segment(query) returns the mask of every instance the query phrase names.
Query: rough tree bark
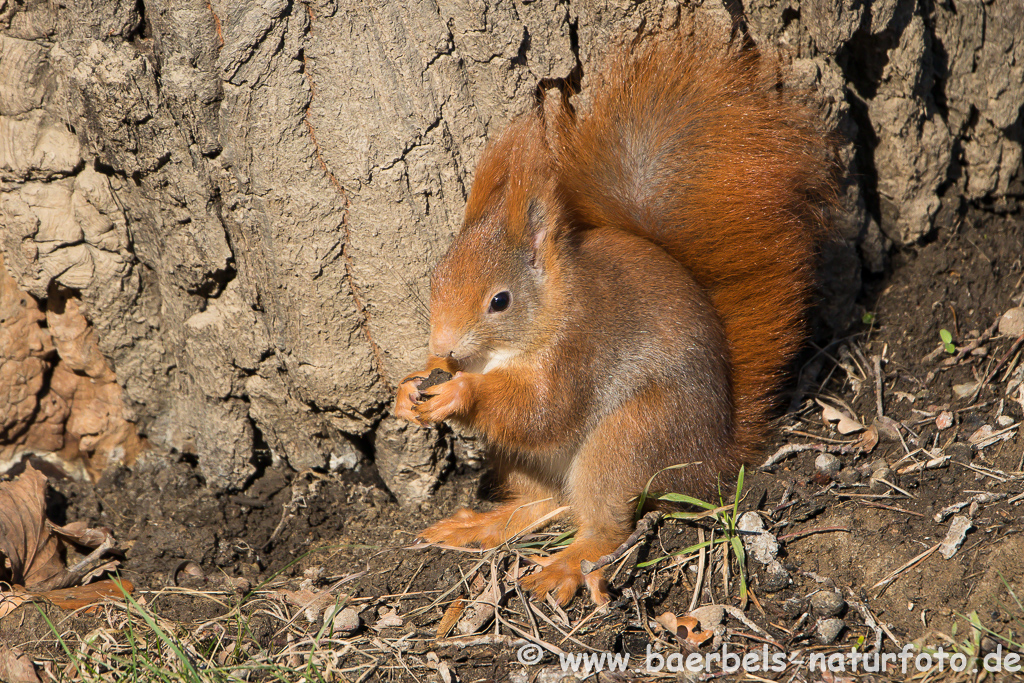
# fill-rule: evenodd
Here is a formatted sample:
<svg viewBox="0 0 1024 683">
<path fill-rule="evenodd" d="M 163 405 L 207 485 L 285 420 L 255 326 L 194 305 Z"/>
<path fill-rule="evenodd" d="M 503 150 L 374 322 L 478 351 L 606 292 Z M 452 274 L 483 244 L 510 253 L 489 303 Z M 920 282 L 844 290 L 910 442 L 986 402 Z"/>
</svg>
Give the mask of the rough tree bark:
<svg viewBox="0 0 1024 683">
<path fill-rule="evenodd" d="M 841 239 L 828 253 L 827 301 L 834 321 L 849 313 L 862 266 L 881 271 L 889 244 L 909 244 L 956 215 L 965 201 L 1013 211 L 1019 198 L 1024 87 L 1024 6 L 1015 0 L 773 0 L 635 3 L 612 0 L 424 0 L 351 2 L 267 0 L 79 0 L 63 5 L 41 0 L 0 0 L 0 251 L 6 268 L 0 286 L 0 465 L 27 450 L 59 451 L 70 468 L 95 475 L 111 462 L 130 461 L 142 454 L 192 453 L 210 485 L 241 488 L 267 462 L 296 469 L 345 467 L 369 457 L 401 501 L 427 496 L 453 446 L 437 431 L 409 429 L 389 415 L 395 382 L 420 362 L 425 352 L 427 273 L 457 227 L 475 161 L 488 137 L 525 106 L 540 80 L 582 75 L 583 87 L 615 39 L 673 28 L 683 12 L 714 14 L 758 44 L 783 47 L 793 62 L 792 81 L 821 91 L 828 123 L 850 139 L 843 152 L 852 172 Z"/>
</svg>

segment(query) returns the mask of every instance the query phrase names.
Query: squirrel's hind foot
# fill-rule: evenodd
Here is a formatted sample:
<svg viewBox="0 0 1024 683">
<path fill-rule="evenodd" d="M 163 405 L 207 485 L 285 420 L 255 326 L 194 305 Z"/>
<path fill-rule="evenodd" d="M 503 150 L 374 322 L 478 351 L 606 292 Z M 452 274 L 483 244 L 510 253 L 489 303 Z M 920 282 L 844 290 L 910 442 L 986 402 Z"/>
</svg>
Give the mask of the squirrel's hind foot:
<svg viewBox="0 0 1024 683">
<path fill-rule="evenodd" d="M 592 600 L 598 606 L 607 604 L 612 597 L 602 569 L 597 569 L 585 575 L 580 567 L 583 560 L 595 561 L 605 554 L 614 550 L 617 545 L 594 540 L 577 540 L 564 550 L 546 558 L 538 558 L 534 560 L 541 566 L 540 570 L 522 579 L 520 584 L 539 600 L 550 594 L 561 606 L 568 604 L 577 592 L 581 585 L 586 585 Z"/>
<path fill-rule="evenodd" d="M 529 501 L 517 500 L 501 505 L 492 511 L 480 513 L 463 507 L 450 517 L 436 523 L 419 534 L 420 538 L 428 542 L 457 546 L 479 545 L 484 548 L 495 547 L 516 535 L 535 526 L 540 520 L 556 508 L 551 500 Z"/>
</svg>

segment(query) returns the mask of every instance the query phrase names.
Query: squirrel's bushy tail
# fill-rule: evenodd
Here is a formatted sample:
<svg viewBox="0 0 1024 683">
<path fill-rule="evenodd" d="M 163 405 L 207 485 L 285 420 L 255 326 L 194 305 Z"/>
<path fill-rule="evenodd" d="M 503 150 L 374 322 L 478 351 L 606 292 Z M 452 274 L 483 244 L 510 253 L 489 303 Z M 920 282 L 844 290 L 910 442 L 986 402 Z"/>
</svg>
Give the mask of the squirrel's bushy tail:
<svg viewBox="0 0 1024 683">
<path fill-rule="evenodd" d="M 780 90 L 777 64 L 754 51 L 739 52 L 696 37 L 650 40 L 615 59 L 593 91 L 591 111 L 579 116 L 561 116 L 554 144 L 560 193 L 576 225 L 625 228 L 658 243 L 688 268 L 709 293 L 723 321 L 730 344 L 739 461 L 751 462 L 763 435 L 772 393 L 779 385 L 781 373 L 800 344 L 811 282 L 815 244 L 827 229 L 830 204 L 834 203 L 836 168 L 830 142 L 815 119 L 819 114 L 793 95 Z"/>
</svg>

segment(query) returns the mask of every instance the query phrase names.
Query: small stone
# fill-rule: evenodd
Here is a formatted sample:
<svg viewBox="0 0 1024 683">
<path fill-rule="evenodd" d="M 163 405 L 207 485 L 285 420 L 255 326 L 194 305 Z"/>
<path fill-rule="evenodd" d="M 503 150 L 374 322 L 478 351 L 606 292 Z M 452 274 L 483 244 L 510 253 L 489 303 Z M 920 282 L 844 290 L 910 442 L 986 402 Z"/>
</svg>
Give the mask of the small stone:
<svg viewBox="0 0 1024 683">
<path fill-rule="evenodd" d="M 779 550 L 779 543 L 775 536 L 765 530 L 762 518 L 755 512 L 749 511 L 740 516 L 736 526 L 740 531 L 748 532 L 741 536 L 746 553 L 762 564 L 767 564 L 775 559 Z"/>
<path fill-rule="evenodd" d="M 853 467 L 844 467 L 838 474 L 837 478 L 839 482 L 848 485 L 852 485 L 858 483 L 861 478 L 859 473 Z"/>
<path fill-rule="evenodd" d="M 899 427 L 899 423 L 887 416 L 883 416 L 875 419 L 874 424 L 881 439 L 887 441 L 896 442 L 900 442 Z"/>
<path fill-rule="evenodd" d="M 839 615 L 846 607 L 846 602 L 838 591 L 824 590 L 818 592 L 811 596 L 810 602 L 815 615 L 822 618 L 835 617 Z"/>
<path fill-rule="evenodd" d="M 1000 319 L 998 329 L 1000 334 L 1014 337 L 1018 337 L 1024 334 L 1024 307 L 1016 307 L 1006 311 Z"/>
<path fill-rule="evenodd" d="M 719 605 L 706 605 L 695 609 L 688 615 L 694 618 L 700 623 L 702 630 L 706 630 L 711 631 L 723 623 L 725 616 L 725 610 Z"/>
<path fill-rule="evenodd" d="M 839 472 L 841 468 L 841 462 L 836 456 L 826 453 L 818 455 L 815 461 L 815 469 L 830 478 L 835 477 Z"/>
<path fill-rule="evenodd" d="M 784 589 L 790 585 L 792 581 L 790 574 L 778 560 L 774 560 L 765 567 L 765 571 L 760 584 L 761 589 L 767 593 L 775 593 Z"/>
<path fill-rule="evenodd" d="M 948 429 L 953 423 L 953 414 L 949 411 L 942 411 L 936 418 L 936 427 L 940 430 Z"/>
<path fill-rule="evenodd" d="M 951 387 L 955 395 L 959 398 L 963 398 L 972 395 L 978 387 L 979 383 L 975 381 L 962 384 L 956 384 Z"/>
<path fill-rule="evenodd" d="M 841 633 L 845 628 L 845 624 L 842 619 L 836 618 L 827 618 L 819 621 L 816 627 L 816 631 L 819 642 L 825 645 L 829 645 L 835 642 Z"/>
<path fill-rule="evenodd" d="M 1014 421 L 1012 417 L 1008 415 L 1000 415 L 996 420 L 997 424 L 1000 428 L 1004 428 L 1008 427 L 1014 423 Z"/>
<path fill-rule="evenodd" d="M 955 442 L 945 447 L 943 450 L 945 454 L 951 456 L 952 460 L 962 463 L 969 463 L 971 460 L 972 451 L 970 445 L 962 442 Z"/>
<path fill-rule="evenodd" d="M 973 528 L 973 523 L 969 517 L 962 515 L 955 515 L 952 520 L 946 535 L 940 544 L 939 549 L 940 554 L 947 560 L 951 558 L 959 549 L 963 543 L 968 531 Z"/>
<path fill-rule="evenodd" d="M 883 467 L 872 473 L 869 486 L 872 493 L 885 493 L 893 489 L 886 482 L 895 484 L 895 475 L 891 469 L 887 467 Z"/>
<path fill-rule="evenodd" d="M 801 600 L 794 598 L 789 598 L 782 603 L 782 608 L 785 614 L 786 614 L 792 618 L 797 618 L 806 611 L 804 604 Z"/>
<path fill-rule="evenodd" d="M 346 633 L 350 634 L 358 631 L 361 625 L 361 620 L 358 611 L 351 607 L 344 608 L 339 610 L 337 606 L 332 606 L 325 615 L 325 622 L 330 620 L 335 633 Z"/>
</svg>

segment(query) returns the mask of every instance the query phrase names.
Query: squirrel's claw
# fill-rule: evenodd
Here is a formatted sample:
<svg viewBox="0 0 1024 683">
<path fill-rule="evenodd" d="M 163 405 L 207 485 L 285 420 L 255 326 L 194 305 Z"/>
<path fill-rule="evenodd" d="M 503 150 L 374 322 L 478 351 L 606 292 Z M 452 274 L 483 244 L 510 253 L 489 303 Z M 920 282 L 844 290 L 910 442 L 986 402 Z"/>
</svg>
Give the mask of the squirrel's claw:
<svg viewBox="0 0 1024 683">
<path fill-rule="evenodd" d="M 569 561 L 557 553 L 549 558 L 537 558 L 537 562 L 543 566 L 540 570 L 522 579 L 521 584 L 523 588 L 529 590 L 539 601 L 550 595 L 562 606 L 567 605 L 575 595 L 581 585 L 586 584 L 593 602 L 599 606 L 607 604 L 611 598 L 607 582 L 600 568 L 587 575 L 583 574 L 578 562 Z"/>
<path fill-rule="evenodd" d="M 423 370 L 409 375 L 400 382 L 397 393 L 394 411 L 396 416 L 419 425 L 423 425 L 414 409 L 418 401 L 423 400 L 418 388 L 421 381 L 427 376 Z"/>
<path fill-rule="evenodd" d="M 484 513 L 479 513 L 464 507 L 451 516 L 434 524 L 421 532 L 417 537 L 428 543 L 438 543 L 462 547 L 473 545 L 489 548 L 499 545 L 504 539 L 502 532 L 507 524 L 507 514 L 500 510 Z"/>
<path fill-rule="evenodd" d="M 466 415 L 472 407 L 474 400 L 475 375 L 458 371 L 452 379 L 444 383 L 429 388 L 422 393 L 426 400 L 411 407 L 422 424 L 436 424 L 456 415 Z"/>
</svg>

